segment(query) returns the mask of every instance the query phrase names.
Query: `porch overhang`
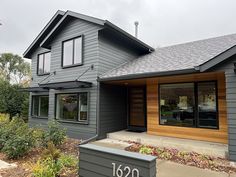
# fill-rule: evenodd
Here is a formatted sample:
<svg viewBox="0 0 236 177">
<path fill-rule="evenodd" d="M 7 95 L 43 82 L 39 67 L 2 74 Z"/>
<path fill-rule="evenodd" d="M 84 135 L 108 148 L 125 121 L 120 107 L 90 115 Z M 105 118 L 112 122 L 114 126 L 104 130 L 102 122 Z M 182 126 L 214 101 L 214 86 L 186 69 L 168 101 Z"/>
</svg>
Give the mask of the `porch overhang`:
<svg viewBox="0 0 236 177">
<path fill-rule="evenodd" d="M 89 88 L 93 85 L 92 84 L 91 82 L 81 81 L 76 80 L 74 81 L 59 82 L 49 83 L 39 84 L 39 87 L 45 89 L 54 89 L 58 90 L 65 89 L 83 88 Z"/>
<path fill-rule="evenodd" d="M 48 89 L 40 88 L 42 87 L 28 87 L 26 88 L 22 88 L 18 90 L 21 92 L 48 92 Z"/>
<path fill-rule="evenodd" d="M 99 82 L 114 81 L 126 80 L 135 79 L 150 78 L 155 77 L 166 76 L 177 75 L 188 74 L 199 73 L 199 70 L 197 70 L 194 68 L 190 68 L 188 69 L 179 70 L 169 71 L 157 72 L 141 73 L 125 75 L 118 76 L 112 77 L 102 78 L 104 77 L 98 78 L 98 80 Z"/>
</svg>

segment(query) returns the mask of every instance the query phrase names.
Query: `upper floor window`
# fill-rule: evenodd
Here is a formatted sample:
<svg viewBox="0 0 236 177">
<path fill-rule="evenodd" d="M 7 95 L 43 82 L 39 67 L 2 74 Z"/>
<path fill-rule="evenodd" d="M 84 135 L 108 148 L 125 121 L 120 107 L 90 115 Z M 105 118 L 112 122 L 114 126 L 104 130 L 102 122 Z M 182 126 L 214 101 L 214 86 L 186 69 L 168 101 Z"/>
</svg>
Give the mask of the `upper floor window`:
<svg viewBox="0 0 236 177">
<path fill-rule="evenodd" d="M 46 52 L 48 53 L 39 54 L 38 57 L 38 75 L 40 75 L 49 74 L 50 72 L 51 55 L 51 52 Z"/>
<path fill-rule="evenodd" d="M 69 66 L 78 65 L 82 64 L 82 36 L 75 38 L 70 40 L 64 41 L 62 45 L 63 47 L 63 57 L 62 66 L 65 67 Z"/>
</svg>

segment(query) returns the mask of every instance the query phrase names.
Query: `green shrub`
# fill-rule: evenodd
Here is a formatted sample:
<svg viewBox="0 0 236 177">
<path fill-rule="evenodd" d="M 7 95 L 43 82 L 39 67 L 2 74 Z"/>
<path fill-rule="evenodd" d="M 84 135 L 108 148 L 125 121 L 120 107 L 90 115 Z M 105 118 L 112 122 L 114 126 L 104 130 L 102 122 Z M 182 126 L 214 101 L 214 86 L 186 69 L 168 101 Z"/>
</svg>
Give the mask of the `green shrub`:
<svg viewBox="0 0 236 177">
<path fill-rule="evenodd" d="M 48 158 L 52 159 L 56 161 L 60 158 L 61 153 L 59 149 L 58 150 L 52 142 L 48 142 L 47 146 L 48 147 L 44 149 L 41 156 L 42 159 L 48 159 Z"/>
<path fill-rule="evenodd" d="M 69 155 L 61 154 L 59 150 L 55 147 L 53 143 L 49 143 L 48 146 L 43 152 L 41 156 L 40 160 L 38 160 L 36 164 L 32 166 L 31 166 L 33 173 L 33 177 L 55 177 L 60 176 L 60 174 L 62 171 L 72 167 L 74 168 L 78 166 L 78 161 L 76 157 Z"/>
<path fill-rule="evenodd" d="M 44 133 L 43 138 L 45 143 L 47 143 L 44 145 L 47 145 L 48 142 L 53 142 L 54 145 L 57 146 L 62 144 L 66 138 L 66 129 L 62 128 L 59 123 L 55 121 L 52 121 L 48 123 L 48 130 Z"/>
<path fill-rule="evenodd" d="M 5 123 L 9 121 L 9 115 L 8 114 L 4 114 L 0 113 L 0 124 Z"/>
<path fill-rule="evenodd" d="M 10 158 L 17 158 L 21 157 L 27 153 L 35 144 L 35 140 L 33 136 L 32 135 L 33 129 L 29 128 L 27 124 L 20 118 L 15 118 L 9 122 L 5 122 L 0 128 L 0 150 L 6 153 L 7 157 Z"/>
<path fill-rule="evenodd" d="M 40 160 L 34 165 L 33 165 L 32 169 L 33 173 L 32 176 L 35 177 L 55 177 L 59 176 L 59 174 L 62 169 L 62 168 L 61 164 L 56 162 L 55 160 L 48 158 L 49 159 Z"/>
<path fill-rule="evenodd" d="M 144 146 L 142 146 L 139 151 L 140 153 L 145 154 L 151 154 L 152 153 L 152 149 L 148 147 Z"/>
<path fill-rule="evenodd" d="M 78 159 L 75 157 L 71 155 L 68 155 L 62 154 L 58 160 L 59 163 L 64 167 L 77 167 L 78 165 Z"/>
</svg>

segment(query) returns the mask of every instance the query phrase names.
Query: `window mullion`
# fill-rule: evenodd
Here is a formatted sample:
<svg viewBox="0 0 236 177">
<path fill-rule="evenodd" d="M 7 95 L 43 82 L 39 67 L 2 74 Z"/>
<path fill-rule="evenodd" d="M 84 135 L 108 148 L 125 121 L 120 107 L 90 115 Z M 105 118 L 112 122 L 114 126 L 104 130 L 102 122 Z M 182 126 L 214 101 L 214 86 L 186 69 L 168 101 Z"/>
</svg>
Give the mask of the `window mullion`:
<svg viewBox="0 0 236 177">
<path fill-rule="evenodd" d="M 73 38 L 72 51 L 72 63 L 74 66 L 74 62 L 75 58 L 74 60 L 75 52 L 75 40 Z"/>
<path fill-rule="evenodd" d="M 77 121 L 81 120 L 80 119 L 80 94 L 78 92 L 77 101 L 77 109 L 78 107 L 77 112 Z"/>
<path fill-rule="evenodd" d="M 198 123 L 199 125 L 199 115 L 198 100 L 198 84 L 196 81 L 194 84 L 195 101 L 195 121 L 196 125 L 194 126 L 199 127 Z"/>
</svg>

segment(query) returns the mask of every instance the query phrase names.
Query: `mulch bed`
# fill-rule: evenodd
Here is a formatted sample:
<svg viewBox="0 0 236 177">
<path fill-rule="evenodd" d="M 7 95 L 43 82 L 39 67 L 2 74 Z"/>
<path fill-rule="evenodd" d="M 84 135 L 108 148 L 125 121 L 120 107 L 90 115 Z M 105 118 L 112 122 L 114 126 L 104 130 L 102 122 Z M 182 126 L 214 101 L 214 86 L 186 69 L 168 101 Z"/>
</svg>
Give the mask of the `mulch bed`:
<svg viewBox="0 0 236 177">
<path fill-rule="evenodd" d="M 223 158 L 208 156 L 209 155 L 204 155 L 194 152 L 183 152 L 176 149 L 166 148 L 157 147 L 151 146 L 145 146 L 139 143 L 133 142 L 128 142 L 132 145 L 131 146 L 126 148 L 127 151 L 135 152 L 139 152 L 140 154 L 140 149 L 145 148 L 149 148 L 150 152 L 144 154 L 154 155 L 152 156 L 157 156 L 158 159 L 169 160 L 178 163 L 186 165 L 193 166 L 200 168 L 214 170 L 212 171 L 217 171 L 229 173 L 236 173 L 236 168 L 232 166 L 228 160 Z"/>
<path fill-rule="evenodd" d="M 9 163 L 14 163 L 18 166 L 15 168 L 13 168 L 5 170 L 0 170 L 0 176 L 5 177 L 30 177 L 31 175 L 31 173 L 30 164 L 34 163 L 38 162 L 37 161 L 40 157 L 42 150 L 42 148 L 34 148 L 34 149 L 30 151 L 27 155 L 19 159 L 15 160 L 11 160 L 7 159 L 4 153 L 0 153 L 0 159 Z M 78 145 L 80 141 L 76 139 L 72 139 L 68 138 L 59 148 L 63 153 L 77 156 L 78 158 L 78 150 L 77 145 Z M 67 171 L 61 173 L 63 174 L 59 177 L 77 177 L 77 169 L 70 169 Z"/>
</svg>

